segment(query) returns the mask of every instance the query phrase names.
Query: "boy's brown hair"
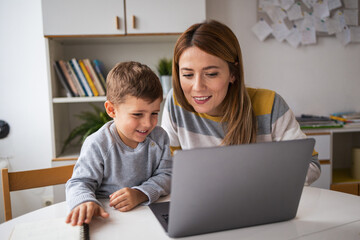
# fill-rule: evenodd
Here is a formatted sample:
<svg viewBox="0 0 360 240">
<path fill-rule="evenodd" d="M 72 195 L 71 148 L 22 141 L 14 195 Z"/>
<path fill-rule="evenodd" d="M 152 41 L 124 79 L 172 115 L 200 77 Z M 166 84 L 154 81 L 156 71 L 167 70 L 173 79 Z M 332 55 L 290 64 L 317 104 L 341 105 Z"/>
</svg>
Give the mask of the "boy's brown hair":
<svg viewBox="0 0 360 240">
<path fill-rule="evenodd" d="M 128 95 L 148 101 L 151 103 L 159 98 L 163 101 L 163 92 L 161 84 L 159 79 L 153 71 L 147 66 L 138 62 L 131 61 L 129 62 L 123 62 L 119 63 L 111 70 L 107 76 L 106 82 L 107 88 L 107 100 L 114 104 L 119 104 L 124 102 L 127 95 Z"/>
</svg>

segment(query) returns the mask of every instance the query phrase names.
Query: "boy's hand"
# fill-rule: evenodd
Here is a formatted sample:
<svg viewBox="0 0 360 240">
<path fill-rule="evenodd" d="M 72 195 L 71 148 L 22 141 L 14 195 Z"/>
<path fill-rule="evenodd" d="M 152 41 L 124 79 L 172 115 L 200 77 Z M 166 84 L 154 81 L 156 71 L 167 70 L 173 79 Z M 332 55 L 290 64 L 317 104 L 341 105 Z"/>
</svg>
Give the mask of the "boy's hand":
<svg viewBox="0 0 360 240">
<path fill-rule="evenodd" d="M 91 220 L 93 216 L 99 216 L 103 218 L 107 218 L 109 215 L 103 208 L 96 203 L 94 202 L 86 202 L 79 205 L 72 210 L 68 215 L 65 222 L 67 223 L 71 223 L 72 226 L 78 225 L 80 226 L 84 223 L 90 223 Z"/>
<path fill-rule="evenodd" d="M 113 207 L 118 210 L 124 212 L 128 211 L 132 209 L 138 205 L 143 202 L 148 201 L 148 197 L 142 192 L 136 189 L 127 188 L 123 188 L 119 190 L 110 195 L 110 207 Z"/>
</svg>

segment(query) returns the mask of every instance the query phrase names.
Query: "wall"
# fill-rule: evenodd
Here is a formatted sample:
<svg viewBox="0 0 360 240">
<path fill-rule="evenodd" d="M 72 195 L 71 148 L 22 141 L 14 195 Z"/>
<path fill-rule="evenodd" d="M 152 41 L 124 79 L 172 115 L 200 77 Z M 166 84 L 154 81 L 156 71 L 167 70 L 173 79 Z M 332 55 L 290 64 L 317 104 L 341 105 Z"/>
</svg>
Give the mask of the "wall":
<svg viewBox="0 0 360 240">
<path fill-rule="evenodd" d="M 256 23 L 256 1 L 242 0 L 207 0 L 207 17 L 221 21 L 229 26 L 237 36 L 242 49 L 245 72 L 245 80 L 248 86 L 273 89 L 282 95 L 297 116 L 303 113 L 326 115 L 333 112 L 351 110 L 360 111 L 360 96 L 359 92 L 360 86 L 360 44 L 353 44 L 343 47 L 335 37 L 326 37 L 318 38 L 318 45 L 305 46 L 295 49 L 286 43 L 279 43 L 273 38 L 260 42 L 251 31 L 252 26 Z"/>
<path fill-rule="evenodd" d="M 0 140 L 0 161 L 8 161 L 10 170 L 20 170 L 49 167 L 51 163 L 50 118 L 49 109 L 48 88 L 45 53 L 45 46 L 42 29 L 41 0 L 35 0 L 0 0 L 0 119 L 7 121 L 11 128 L 8 137 Z M 13 217 L 41 207 L 42 196 L 49 194 L 49 189 L 37 189 L 12 193 Z M 3 205 L 1 196 L 0 215 L 0 221 L 3 221 Z"/>
</svg>

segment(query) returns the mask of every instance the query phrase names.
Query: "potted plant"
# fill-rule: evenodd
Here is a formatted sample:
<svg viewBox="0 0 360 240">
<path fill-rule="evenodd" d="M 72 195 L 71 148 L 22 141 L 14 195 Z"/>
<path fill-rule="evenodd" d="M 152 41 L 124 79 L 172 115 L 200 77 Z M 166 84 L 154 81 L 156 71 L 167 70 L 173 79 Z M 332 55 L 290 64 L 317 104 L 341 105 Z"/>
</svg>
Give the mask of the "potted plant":
<svg viewBox="0 0 360 240">
<path fill-rule="evenodd" d="M 100 108 L 93 104 L 90 104 L 92 107 L 94 111 L 93 112 L 89 111 L 82 112 L 79 114 L 75 116 L 84 121 L 83 122 L 83 123 L 73 129 L 65 141 L 62 149 L 61 152 L 64 152 L 65 150 L 71 142 L 77 138 L 78 138 L 77 144 L 82 143 L 83 143 L 88 136 L 95 132 L 99 129 L 106 123 L 112 119 L 113 118 L 109 117 L 106 111 L 102 111 Z"/>
<path fill-rule="evenodd" d="M 158 63 L 157 68 L 157 70 L 160 76 L 160 80 L 162 85 L 164 94 L 167 94 L 172 87 L 172 77 L 171 79 L 172 71 L 172 60 L 170 59 L 165 58 L 161 58 Z"/>
</svg>

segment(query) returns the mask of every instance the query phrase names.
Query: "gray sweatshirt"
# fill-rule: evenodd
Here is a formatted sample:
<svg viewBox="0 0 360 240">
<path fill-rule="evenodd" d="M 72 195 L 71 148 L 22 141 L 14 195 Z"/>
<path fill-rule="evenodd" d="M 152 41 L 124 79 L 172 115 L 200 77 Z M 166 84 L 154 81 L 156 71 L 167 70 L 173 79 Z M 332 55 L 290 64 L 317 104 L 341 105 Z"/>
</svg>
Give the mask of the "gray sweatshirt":
<svg viewBox="0 0 360 240">
<path fill-rule="evenodd" d="M 109 195 L 122 188 L 127 187 L 137 189 L 146 194 L 149 200 L 144 204 L 149 204 L 155 201 L 161 196 L 166 195 L 170 193 L 170 188 L 172 161 L 170 153 L 169 139 L 166 133 L 162 128 L 157 126 L 147 137 L 144 142 L 139 143 L 137 147 L 133 149 L 123 143 L 116 130 L 114 122 L 110 121 L 97 131 L 86 139 L 82 147 L 79 158 L 76 163 L 72 177 L 66 184 L 66 200 L 70 210 L 82 203 L 89 201 L 95 202 L 101 206 L 97 198 L 109 198 Z"/>
</svg>

